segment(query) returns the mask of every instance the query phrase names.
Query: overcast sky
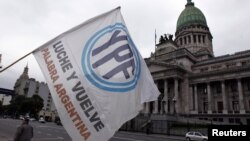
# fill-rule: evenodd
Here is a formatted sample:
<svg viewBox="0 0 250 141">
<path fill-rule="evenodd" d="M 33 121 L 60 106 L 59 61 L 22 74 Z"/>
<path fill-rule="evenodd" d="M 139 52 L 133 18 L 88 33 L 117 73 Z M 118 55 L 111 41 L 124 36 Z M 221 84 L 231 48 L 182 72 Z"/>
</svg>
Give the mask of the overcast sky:
<svg viewBox="0 0 250 141">
<path fill-rule="evenodd" d="M 150 57 L 150 52 L 154 51 L 154 33 L 156 28 L 158 37 L 165 33 L 174 34 L 178 17 L 183 9 L 185 8 L 186 0 L 0 0 L 0 54 L 2 54 L 2 66 L 4 67 L 8 65 L 51 39 L 73 27 L 93 17 L 115 8 L 121 5 L 121 11 L 129 31 L 134 41 L 143 57 Z M 250 1 L 248 0 L 193 0 L 195 4 L 203 13 L 206 17 L 207 23 L 213 36 L 213 49 L 216 56 L 228 54 L 232 54 L 236 52 L 250 49 Z M 39 81 L 45 81 L 40 69 L 34 57 L 31 55 L 6 71 L 0 74 L 0 87 L 12 89 L 16 80 L 21 74 L 28 63 L 30 78 L 34 78 Z"/>
</svg>

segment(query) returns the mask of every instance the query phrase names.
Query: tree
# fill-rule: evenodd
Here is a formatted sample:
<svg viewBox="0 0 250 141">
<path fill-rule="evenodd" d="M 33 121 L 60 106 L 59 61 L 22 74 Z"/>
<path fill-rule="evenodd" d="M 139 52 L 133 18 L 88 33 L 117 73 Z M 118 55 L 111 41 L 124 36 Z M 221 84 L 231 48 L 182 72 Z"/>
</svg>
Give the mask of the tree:
<svg viewBox="0 0 250 141">
<path fill-rule="evenodd" d="M 21 110 L 22 106 L 22 103 L 25 101 L 26 97 L 22 95 L 17 95 L 10 101 L 10 105 L 8 111 L 9 114 L 16 118 L 18 115 L 23 114 L 25 113 L 22 113 L 22 108 Z"/>
<path fill-rule="evenodd" d="M 41 111 L 44 105 L 43 102 L 44 100 L 38 95 L 33 95 L 31 98 L 32 103 L 32 107 L 30 113 L 31 111 L 31 115 L 32 113 L 37 119 L 38 115 L 38 112 Z"/>
<path fill-rule="evenodd" d="M 32 109 L 34 104 L 33 103 L 32 99 L 30 98 L 25 98 L 25 100 L 21 103 L 20 108 L 20 113 L 22 113 L 22 115 L 26 115 L 24 114 L 30 113 L 30 112 Z"/>
<path fill-rule="evenodd" d="M 28 114 L 32 115 L 37 118 L 38 117 L 38 113 L 43 107 L 43 99 L 38 95 L 34 95 L 30 98 L 28 98 L 22 95 L 16 95 L 10 102 L 10 104 L 7 108 L 6 106 L 6 111 L 7 111 L 9 115 L 11 115 L 16 118 L 20 115 L 24 115 L 28 113 Z"/>
</svg>

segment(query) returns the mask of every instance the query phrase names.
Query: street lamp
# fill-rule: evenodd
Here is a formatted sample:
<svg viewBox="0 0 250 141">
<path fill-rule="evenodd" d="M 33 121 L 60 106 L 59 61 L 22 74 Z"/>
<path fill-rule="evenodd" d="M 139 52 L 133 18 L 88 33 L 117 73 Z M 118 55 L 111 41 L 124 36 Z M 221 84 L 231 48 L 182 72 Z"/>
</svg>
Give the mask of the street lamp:
<svg viewBox="0 0 250 141">
<path fill-rule="evenodd" d="M 175 97 L 172 99 L 172 100 L 174 104 L 174 115 L 176 115 L 176 101 L 177 101 Z"/>
</svg>

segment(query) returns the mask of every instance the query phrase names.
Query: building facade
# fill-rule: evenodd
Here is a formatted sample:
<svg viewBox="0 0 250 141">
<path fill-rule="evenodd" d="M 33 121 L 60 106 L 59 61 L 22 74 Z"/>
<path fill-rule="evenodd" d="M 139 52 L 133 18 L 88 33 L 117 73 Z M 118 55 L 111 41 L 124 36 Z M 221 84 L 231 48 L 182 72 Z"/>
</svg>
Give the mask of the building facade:
<svg viewBox="0 0 250 141">
<path fill-rule="evenodd" d="M 40 116 L 44 116 L 46 119 L 46 117 L 51 120 L 55 115 L 54 114 L 56 113 L 56 109 L 52 99 L 51 94 L 48 87 L 46 83 L 37 81 L 33 78 L 29 78 L 28 73 L 28 66 L 26 66 L 23 72 L 17 80 L 15 84 L 14 89 L 16 95 L 22 95 L 26 97 L 31 97 L 34 95 L 38 95 L 44 100 L 43 105 L 44 103 L 44 106 L 42 110 L 39 114 Z"/>
<path fill-rule="evenodd" d="M 12 98 L 12 94 L 11 96 L 12 90 L 4 89 L 5 88 L 0 88 L 0 102 L 2 102 L 2 105 L 9 105 Z M 2 69 L 2 63 L 1 65 L 2 58 L 2 54 L 0 54 L 0 69 Z"/>
<path fill-rule="evenodd" d="M 155 52 L 151 54 L 151 58 L 146 58 L 145 60 L 150 70 L 156 85 L 157 85 L 161 93 L 157 101 L 151 102 L 145 104 L 142 113 L 156 115 L 172 115 L 176 114 L 179 116 L 196 118 L 197 119 L 237 124 L 250 124 L 250 50 L 235 53 L 230 55 L 226 55 L 215 57 L 214 55 L 212 42 L 213 37 L 210 31 L 205 17 L 201 10 L 197 8 L 191 0 L 187 0 L 185 8 L 181 13 L 177 21 L 175 36 L 167 34 L 161 36 L 157 45 Z"/>
<path fill-rule="evenodd" d="M 7 95 L 3 94 L 0 93 L 0 102 L 2 102 L 2 105 L 9 105 L 12 98 L 12 96 L 11 95 Z"/>
</svg>

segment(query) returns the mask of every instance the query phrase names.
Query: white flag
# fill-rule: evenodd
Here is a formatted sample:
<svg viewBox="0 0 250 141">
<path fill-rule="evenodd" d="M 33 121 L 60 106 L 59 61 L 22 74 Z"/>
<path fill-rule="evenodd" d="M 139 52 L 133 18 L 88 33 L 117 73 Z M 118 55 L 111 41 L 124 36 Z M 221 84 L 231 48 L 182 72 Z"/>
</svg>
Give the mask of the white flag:
<svg viewBox="0 0 250 141">
<path fill-rule="evenodd" d="M 136 48 L 130 36 L 120 12 L 120 7 L 91 19 L 76 27 L 60 35 L 42 46 L 35 51 L 34 55 L 41 68 L 49 87 L 54 102 L 58 111 L 58 113 L 65 128 L 74 141 L 106 141 L 111 138 L 116 131 L 127 121 L 135 117 L 142 108 L 144 102 L 156 100 L 159 94 L 159 92 L 153 81 L 152 77 L 143 59 Z"/>
</svg>

